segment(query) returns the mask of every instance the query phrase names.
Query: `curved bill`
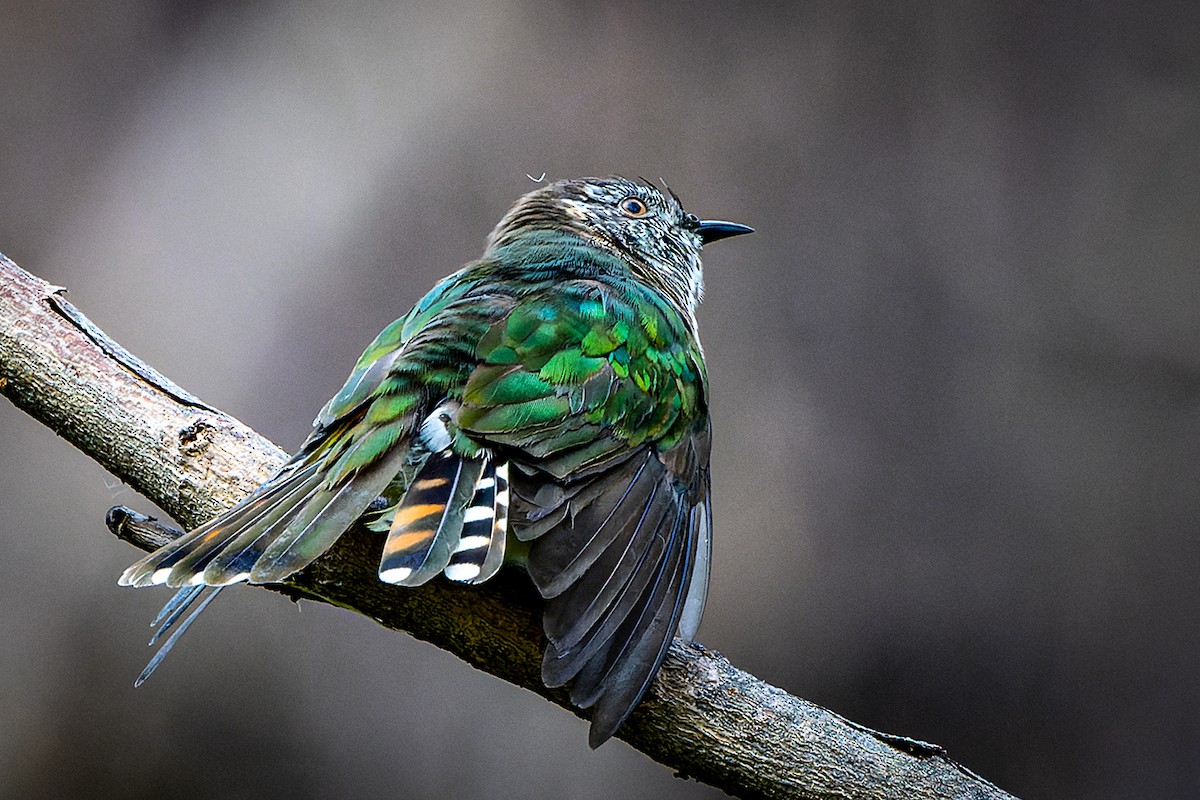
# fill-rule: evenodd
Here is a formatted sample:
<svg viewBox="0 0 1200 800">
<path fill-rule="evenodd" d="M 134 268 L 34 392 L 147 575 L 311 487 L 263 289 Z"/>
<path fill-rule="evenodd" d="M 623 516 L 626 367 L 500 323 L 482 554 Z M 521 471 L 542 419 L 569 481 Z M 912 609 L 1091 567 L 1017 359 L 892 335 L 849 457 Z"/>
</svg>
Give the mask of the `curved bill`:
<svg viewBox="0 0 1200 800">
<path fill-rule="evenodd" d="M 702 244 L 706 245 L 725 238 L 753 232 L 755 230 L 748 226 L 731 222 L 716 220 L 701 220 L 696 228 L 701 238 Z"/>
</svg>

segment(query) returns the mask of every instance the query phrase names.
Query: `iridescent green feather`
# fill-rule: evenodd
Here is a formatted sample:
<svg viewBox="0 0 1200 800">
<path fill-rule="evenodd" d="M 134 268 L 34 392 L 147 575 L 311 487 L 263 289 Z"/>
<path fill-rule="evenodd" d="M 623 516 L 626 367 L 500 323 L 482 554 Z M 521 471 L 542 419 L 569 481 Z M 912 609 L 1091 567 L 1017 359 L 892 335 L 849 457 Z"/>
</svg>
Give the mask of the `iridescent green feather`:
<svg viewBox="0 0 1200 800">
<path fill-rule="evenodd" d="M 466 276 L 464 270 L 447 277 L 434 286 L 408 314 L 384 328 L 358 359 L 354 370 L 342 388 L 322 409 L 316 420 L 319 427 L 326 427 L 351 413 L 374 395 L 387 393 L 411 385 L 410 381 L 400 381 L 390 370 L 391 366 L 400 360 L 410 340 L 450 305 L 464 296 L 474 285 Z M 376 415 L 384 415 L 382 410 Z"/>
<path fill-rule="evenodd" d="M 703 411 L 697 407 L 704 379 L 701 355 L 678 312 L 641 286 L 625 285 L 619 291 L 580 279 L 523 295 L 505 319 L 493 324 L 479 342 L 475 354 L 481 363 L 468 378 L 458 424 L 472 436 L 546 453 L 580 447 L 580 467 L 597 456 L 597 450 L 582 447 L 593 440 L 618 441 L 628 448 L 648 441 L 675 443 Z"/>
</svg>

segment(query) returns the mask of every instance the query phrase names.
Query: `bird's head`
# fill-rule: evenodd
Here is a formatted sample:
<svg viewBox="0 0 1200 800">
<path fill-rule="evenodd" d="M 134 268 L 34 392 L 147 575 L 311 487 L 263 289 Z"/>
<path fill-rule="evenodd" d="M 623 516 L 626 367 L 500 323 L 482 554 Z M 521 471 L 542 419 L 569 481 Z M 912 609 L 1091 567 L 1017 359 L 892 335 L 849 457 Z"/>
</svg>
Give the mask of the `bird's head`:
<svg viewBox="0 0 1200 800">
<path fill-rule="evenodd" d="M 649 184 L 618 177 L 559 180 L 541 187 L 520 198 L 490 236 L 489 249 L 500 246 L 536 229 L 570 230 L 591 243 L 621 257 L 636 278 L 652 286 L 677 305 L 692 314 L 704 291 L 699 250 L 707 243 L 753 231 L 747 225 L 702 219 L 684 210 L 677 196 L 668 189 L 664 192 Z"/>
</svg>

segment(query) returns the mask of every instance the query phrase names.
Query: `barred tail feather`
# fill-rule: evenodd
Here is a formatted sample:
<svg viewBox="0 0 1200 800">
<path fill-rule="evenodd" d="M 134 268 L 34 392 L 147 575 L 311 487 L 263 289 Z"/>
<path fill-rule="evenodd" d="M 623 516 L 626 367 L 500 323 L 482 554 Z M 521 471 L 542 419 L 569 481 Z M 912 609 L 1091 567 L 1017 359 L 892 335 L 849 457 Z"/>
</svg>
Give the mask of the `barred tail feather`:
<svg viewBox="0 0 1200 800">
<path fill-rule="evenodd" d="M 498 571 L 503 562 L 507 535 L 509 496 L 507 463 L 497 464 L 489 458 L 475 487 L 474 493 L 466 509 L 460 538 L 444 571 L 447 579 L 474 584 L 486 581 Z"/>
<path fill-rule="evenodd" d="M 467 507 L 485 465 L 485 458 L 466 459 L 448 449 L 431 455 L 417 473 L 396 510 L 391 530 L 385 543 L 378 576 L 385 582 L 408 586 L 421 585 L 446 568 L 460 539 Z"/>
<path fill-rule="evenodd" d="M 507 540 L 509 531 L 509 511 L 511 504 L 511 491 L 508 477 L 510 465 L 506 462 L 497 465 L 495 474 L 496 488 L 490 545 L 479 575 L 474 582 L 486 581 L 498 571 L 505 561 Z"/>
</svg>

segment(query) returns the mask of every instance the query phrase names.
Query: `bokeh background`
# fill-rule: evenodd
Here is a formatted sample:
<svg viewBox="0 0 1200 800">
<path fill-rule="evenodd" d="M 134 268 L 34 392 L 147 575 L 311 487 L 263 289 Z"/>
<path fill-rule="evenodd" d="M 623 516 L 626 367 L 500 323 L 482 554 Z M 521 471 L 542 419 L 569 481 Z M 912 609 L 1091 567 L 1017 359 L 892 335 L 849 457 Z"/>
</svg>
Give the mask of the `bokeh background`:
<svg viewBox="0 0 1200 800">
<path fill-rule="evenodd" d="M 941 743 L 961 762 L 1023 798 L 1200 797 L 1200 173 L 1200 6 L 1194 3 L 682 3 L 108 1 L 9 2 L 0 2 L 0 250 L 55 284 L 114 337 L 179 383 L 292 449 L 374 333 L 409 307 L 436 279 L 479 253 L 486 233 L 535 175 L 625 174 L 667 179 L 694 212 L 753 224 L 759 233 L 711 248 L 701 323 L 713 382 L 716 534 L 712 592 L 701 640 L 763 678 L 875 728 Z M 117 589 L 116 576 L 137 554 L 103 530 L 108 505 L 149 503 L 5 402 L 0 424 L 0 797 L 718 798 L 616 742 L 589 753 L 583 721 L 438 652 L 348 613 L 248 589 L 225 593 L 148 684 L 134 692 L 150 618 L 167 593 Z"/>
</svg>

